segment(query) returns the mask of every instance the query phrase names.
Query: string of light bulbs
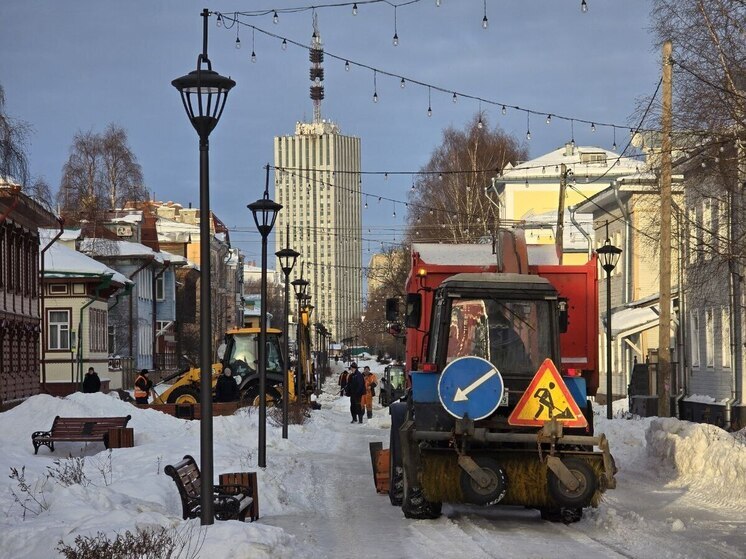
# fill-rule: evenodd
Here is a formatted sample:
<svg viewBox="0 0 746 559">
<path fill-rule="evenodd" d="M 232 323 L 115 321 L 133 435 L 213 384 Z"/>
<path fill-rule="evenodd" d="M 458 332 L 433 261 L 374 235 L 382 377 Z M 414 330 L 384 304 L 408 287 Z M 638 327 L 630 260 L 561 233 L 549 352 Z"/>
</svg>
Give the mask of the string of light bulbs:
<svg viewBox="0 0 746 559">
<path fill-rule="evenodd" d="M 506 115 L 509 110 L 524 112 L 528 116 L 533 115 L 542 116 L 546 115 L 548 122 L 559 119 L 570 123 L 573 128 L 575 122 L 586 124 L 590 127 L 591 132 L 595 132 L 599 126 L 612 129 L 615 133 L 616 129 L 627 129 L 626 125 L 565 115 L 555 112 L 523 107 L 507 102 L 489 99 L 471 94 L 461 92 L 453 88 L 449 88 L 429 83 L 359 62 L 347 57 L 334 54 L 324 48 L 324 55 L 328 57 L 344 63 L 345 70 L 349 71 L 352 65 L 373 72 L 374 89 L 372 98 L 374 102 L 378 102 L 379 98 L 377 86 L 377 79 L 379 75 L 394 78 L 400 83 L 400 87 L 404 88 L 409 83 L 428 89 L 430 93 L 434 91 L 446 94 L 455 102 L 460 98 L 476 101 L 479 105 L 481 118 L 481 107 L 482 103 L 500 108 L 501 115 Z M 230 25 L 224 25 L 228 30 L 235 25 L 243 25 L 266 36 L 279 40 L 284 50 L 290 45 L 309 51 L 313 48 L 300 42 L 266 30 L 247 22 L 241 21 L 240 17 L 248 17 L 242 12 L 225 13 L 215 11 L 217 15 L 224 21 L 231 21 Z M 428 114 L 432 115 L 432 105 L 430 101 Z M 254 52 L 251 58 L 252 62 L 256 62 L 256 56 Z M 646 131 L 657 131 L 657 129 L 640 129 Z"/>
</svg>

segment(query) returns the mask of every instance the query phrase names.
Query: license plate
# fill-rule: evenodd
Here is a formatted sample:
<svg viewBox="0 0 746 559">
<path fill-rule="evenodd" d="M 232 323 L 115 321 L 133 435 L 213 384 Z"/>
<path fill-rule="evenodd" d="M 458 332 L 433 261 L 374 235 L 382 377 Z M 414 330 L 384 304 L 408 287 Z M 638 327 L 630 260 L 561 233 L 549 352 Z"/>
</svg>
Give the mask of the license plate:
<svg viewBox="0 0 746 559">
<path fill-rule="evenodd" d="M 500 401 L 499 406 L 508 406 L 509 400 L 509 392 L 505 389 L 502 396 Z"/>
</svg>

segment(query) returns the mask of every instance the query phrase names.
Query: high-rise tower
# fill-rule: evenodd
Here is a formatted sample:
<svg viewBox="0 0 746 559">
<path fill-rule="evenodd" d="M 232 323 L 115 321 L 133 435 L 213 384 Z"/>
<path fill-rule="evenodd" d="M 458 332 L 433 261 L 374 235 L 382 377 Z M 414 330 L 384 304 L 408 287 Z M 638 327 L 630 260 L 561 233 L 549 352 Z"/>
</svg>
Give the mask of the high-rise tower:
<svg viewBox="0 0 746 559">
<path fill-rule="evenodd" d="M 310 77 L 310 94 L 314 107 L 314 117 L 311 123 L 297 122 L 294 135 L 274 137 L 275 183 L 275 200 L 284 205 L 275 225 L 277 250 L 286 246 L 286 224 L 290 226 L 289 245 L 301 254 L 291 279 L 299 278 L 301 274 L 310 282 L 309 292 L 315 309 L 312 321 L 321 323 L 331 332 L 334 340 L 355 337 L 360 318 L 362 300 L 360 138 L 342 135 L 337 125 L 321 118 L 321 102 L 324 97 L 323 49 L 316 17 L 309 56 L 311 64 Z"/>
</svg>

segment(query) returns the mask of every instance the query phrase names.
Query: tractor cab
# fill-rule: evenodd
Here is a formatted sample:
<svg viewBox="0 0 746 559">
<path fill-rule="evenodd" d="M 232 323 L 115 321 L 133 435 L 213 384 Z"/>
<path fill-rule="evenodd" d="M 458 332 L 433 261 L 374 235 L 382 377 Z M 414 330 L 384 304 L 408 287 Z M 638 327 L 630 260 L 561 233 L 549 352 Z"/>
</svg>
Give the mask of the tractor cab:
<svg viewBox="0 0 746 559">
<path fill-rule="evenodd" d="M 223 368 L 230 367 L 233 374 L 239 384 L 241 391 L 258 382 L 258 350 L 259 328 L 234 328 L 225 333 L 225 345 L 218 350 L 218 356 Z M 266 364 L 267 386 L 283 383 L 284 360 L 281 349 L 280 339 L 281 330 L 269 328 L 266 335 L 267 343 Z"/>
<path fill-rule="evenodd" d="M 406 376 L 404 366 L 399 364 L 393 364 L 385 367 L 384 373 L 380 381 L 379 403 L 384 407 L 404 396 L 406 388 Z"/>
</svg>

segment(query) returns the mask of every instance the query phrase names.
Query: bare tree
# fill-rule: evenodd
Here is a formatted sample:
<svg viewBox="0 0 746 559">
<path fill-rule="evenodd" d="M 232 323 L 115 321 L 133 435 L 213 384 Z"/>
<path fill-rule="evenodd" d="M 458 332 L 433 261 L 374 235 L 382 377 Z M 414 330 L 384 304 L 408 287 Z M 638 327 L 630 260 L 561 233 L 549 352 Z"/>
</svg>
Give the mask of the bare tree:
<svg viewBox="0 0 746 559">
<path fill-rule="evenodd" d="M 63 168 L 63 174 L 57 200 L 68 223 L 77 223 L 84 219 L 91 221 L 98 221 L 105 210 L 121 207 L 127 202 L 144 201 L 147 197 L 147 192 L 144 186 L 141 169 L 127 142 L 126 132 L 120 127 L 110 124 L 102 135 L 91 131 L 75 133 L 69 157 Z"/>
<path fill-rule="evenodd" d="M 672 139 L 678 154 L 675 163 L 677 169 L 686 175 L 686 208 L 679 208 L 673 213 L 685 238 L 687 264 L 700 263 L 687 273 L 688 286 L 705 295 L 717 295 L 713 289 L 705 289 L 716 274 L 746 259 L 745 228 L 740 225 L 743 203 L 741 183 L 746 173 L 744 150 L 746 134 L 746 4 L 743 0 L 653 0 L 651 30 L 660 44 L 671 39 L 673 46 L 674 91 L 673 116 L 675 133 Z M 648 120 L 651 126 L 657 120 L 660 107 L 654 105 Z M 731 220 L 738 225 L 729 229 Z"/>
<path fill-rule="evenodd" d="M 498 127 L 490 130 L 484 114 L 474 117 L 462 131 L 451 127 L 444 130 L 442 143 L 433 153 L 430 160 L 422 169 L 409 197 L 408 239 L 412 241 L 422 241 L 475 242 L 489 234 L 495 209 L 486 197 L 485 190 L 491 180 L 507 163 L 525 159 L 527 155 L 526 147 L 519 145 L 516 139 L 506 134 Z"/>
<path fill-rule="evenodd" d="M 9 117 L 5 112 L 5 96 L 4 89 L 0 85 L 0 179 L 14 181 L 22 186 L 27 184 L 29 177 L 29 167 L 26 152 L 26 142 L 30 129 L 27 123 Z"/>
</svg>

